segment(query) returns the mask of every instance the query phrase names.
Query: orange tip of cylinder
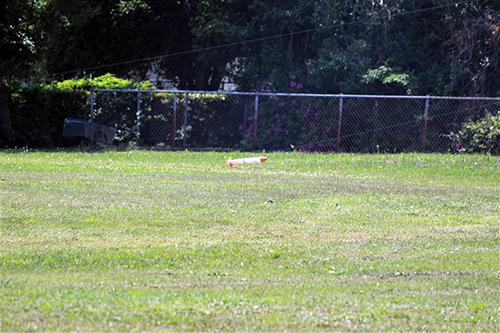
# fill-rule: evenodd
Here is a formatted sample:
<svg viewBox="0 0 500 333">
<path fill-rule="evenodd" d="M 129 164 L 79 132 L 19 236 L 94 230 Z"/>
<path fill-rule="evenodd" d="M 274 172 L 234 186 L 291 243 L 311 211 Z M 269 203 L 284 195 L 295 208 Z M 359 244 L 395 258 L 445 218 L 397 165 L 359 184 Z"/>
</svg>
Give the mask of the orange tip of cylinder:
<svg viewBox="0 0 500 333">
<path fill-rule="evenodd" d="M 260 162 L 264 162 L 268 159 L 265 157 L 261 157 L 260 160 Z"/>
</svg>

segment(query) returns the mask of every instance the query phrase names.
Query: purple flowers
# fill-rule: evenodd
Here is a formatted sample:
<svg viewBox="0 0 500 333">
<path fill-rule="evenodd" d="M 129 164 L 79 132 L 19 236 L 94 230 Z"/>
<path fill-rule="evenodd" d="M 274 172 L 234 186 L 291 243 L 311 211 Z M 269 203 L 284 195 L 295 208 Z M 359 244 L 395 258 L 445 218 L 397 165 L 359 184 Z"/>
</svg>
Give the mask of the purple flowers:
<svg viewBox="0 0 500 333">
<path fill-rule="evenodd" d="M 295 77 L 297 76 L 293 75 L 289 78 L 292 80 L 291 83 L 291 88 L 297 87 L 295 88 L 300 89 L 304 88 L 303 87 L 301 84 L 297 84 L 294 80 L 297 78 Z"/>
</svg>

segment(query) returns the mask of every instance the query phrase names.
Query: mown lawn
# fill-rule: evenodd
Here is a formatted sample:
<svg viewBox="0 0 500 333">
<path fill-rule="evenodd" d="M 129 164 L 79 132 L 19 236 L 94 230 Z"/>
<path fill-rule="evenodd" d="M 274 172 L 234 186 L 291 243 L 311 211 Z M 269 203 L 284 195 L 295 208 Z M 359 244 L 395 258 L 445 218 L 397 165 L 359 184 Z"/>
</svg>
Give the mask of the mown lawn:
<svg viewBox="0 0 500 333">
<path fill-rule="evenodd" d="M 496 156 L 419 154 L 377 155 L 270 153 L 257 154 L 233 153 L 232 158 L 267 155 L 266 163 L 237 166 L 228 170 L 223 163 L 229 153 L 136 151 L 66 152 L 5 151 L 0 151 L 0 331 L 291 331 L 500 331 L 500 160 Z"/>
</svg>

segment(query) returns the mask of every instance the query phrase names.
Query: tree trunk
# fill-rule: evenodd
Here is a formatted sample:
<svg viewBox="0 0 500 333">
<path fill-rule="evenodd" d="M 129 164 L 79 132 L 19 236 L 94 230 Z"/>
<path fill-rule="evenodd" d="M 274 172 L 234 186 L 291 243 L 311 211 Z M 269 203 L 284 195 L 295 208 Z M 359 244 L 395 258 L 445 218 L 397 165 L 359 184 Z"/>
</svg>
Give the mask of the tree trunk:
<svg viewBox="0 0 500 333">
<path fill-rule="evenodd" d="M 6 138 L 8 142 L 6 143 L 10 146 L 14 145 L 16 141 L 14 134 L 14 132 L 12 128 L 10 119 L 9 100 L 11 96 L 11 91 L 6 85 L 4 79 L 0 75 L 0 135 Z"/>
</svg>

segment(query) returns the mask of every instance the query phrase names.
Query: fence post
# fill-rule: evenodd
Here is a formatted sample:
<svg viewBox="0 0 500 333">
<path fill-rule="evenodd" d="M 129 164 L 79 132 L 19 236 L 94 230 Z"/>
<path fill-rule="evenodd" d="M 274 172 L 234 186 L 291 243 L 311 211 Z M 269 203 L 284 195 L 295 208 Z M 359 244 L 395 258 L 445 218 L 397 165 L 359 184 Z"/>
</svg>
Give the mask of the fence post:
<svg viewBox="0 0 500 333">
<path fill-rule="evenodd" d="M 256 148 L 256 140 L 257 126 L 258 108 L 259 95 L 257 94 L 255 97 L 255 105 L 254 118 L 253 137 L 253 143 L 252 150 L 255 150 Z"/>
<path fill-rule="evenodd" d="M 91 89 L 90 104 L 91 104 L 90 125 L 90 145 L 94 144 L 93 143 L 93 133 L 94 115 L 94 91 L 95 90 Z"/>
<path fill-rule="evenodd" d="M 247 128 L 246 124 L 247 126 L 247 112 L 248 98 L 245 97 L 244 115 L 244 130 L 245 132 Z"/>
<path fill-rule="evenodd" d="M 137 99 L 137 133 L 136 146 L 139 146 L 140 130 L 140 124 L 141 106 L 141 99 L 140 101 L 141 94 L 142 93 L 138 92 Z"/>
<path fill-rule="evenodd" d="M 187 126 L 188 105 L 188 99 L 189 93 L 186 93 L 185 100 L 185 104 L 184 121 L 184 128 L 183 143 L 183 147 L 187 146 L 186 145 Z"/>
<path fill-rule="evenodd" d="M 174 93 L 174 100 L 173 113 L 173 117 L 172 134 L 172 142 L 171 146 L 173 150 L 175 148 L 175 144 L 176 126 L 176 118 L 177 100 L 177 93 Z"/>
<path fill-rule="evenodd" d="M 422 153 L 426 152 L 425 151 L 426 132 L 427 128 L 428 109 L 429 107 L 429 96 L 426 96 L 425 108 L 424 115 L 423 136 L 422 134 Z"/>
<path fill-rule="evenodd" d="M 341 94 L 339 106 L 339 112 L 338 121 L 337 134 L 336 149 L 336 153 L 340 152 L 339 151 L 340 135 L 341 126 L 341 122 L 343 106 L 343 98 L 342 94 Z"/>
</svg>

